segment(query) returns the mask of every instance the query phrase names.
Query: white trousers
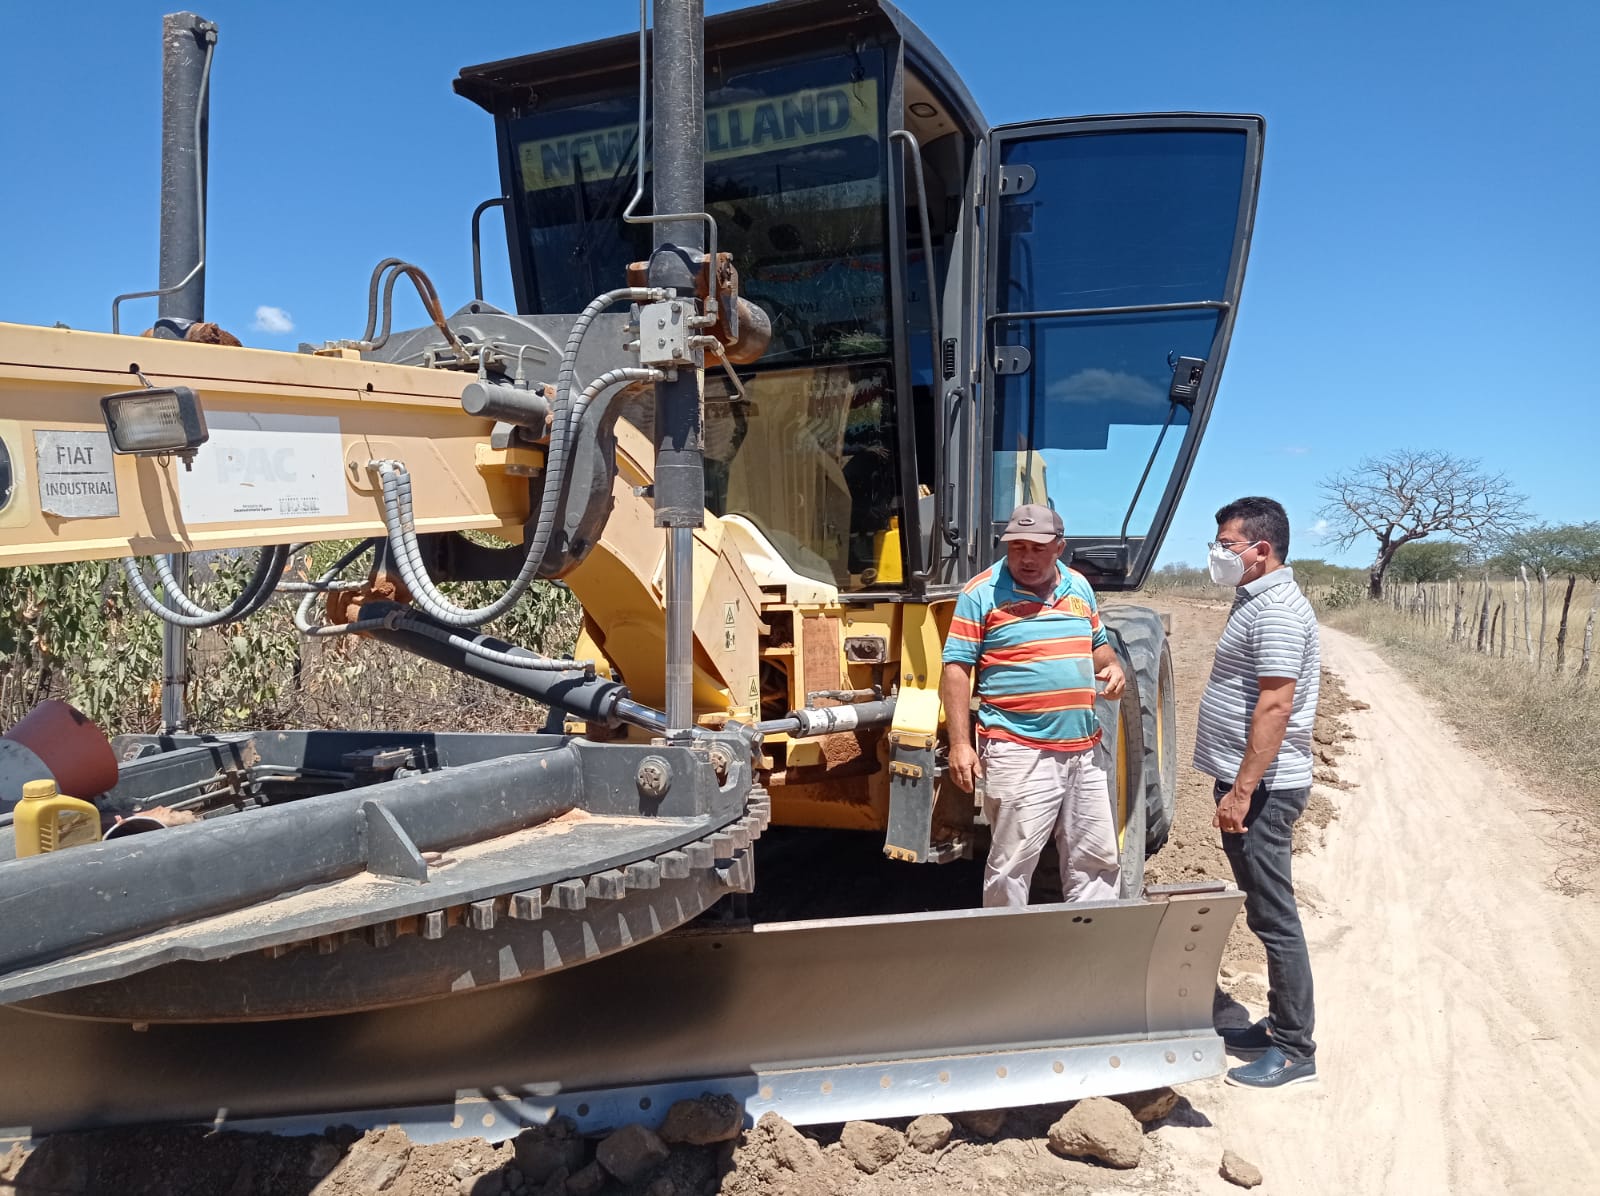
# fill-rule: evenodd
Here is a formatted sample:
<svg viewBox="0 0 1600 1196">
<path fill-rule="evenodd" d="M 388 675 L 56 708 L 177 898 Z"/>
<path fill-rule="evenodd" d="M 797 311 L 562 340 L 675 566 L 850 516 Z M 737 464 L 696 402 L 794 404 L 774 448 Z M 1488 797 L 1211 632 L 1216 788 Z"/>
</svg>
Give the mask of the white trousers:
<svg viewBox="0 0 1600 1196">
<path fill-rule="evenodd" d="M 1120 867 L 1116 829 L 1105 770 L 1095 758 L 1099 749 L 1072 753 L 1042 749 L 1002 740 L 983 740 L 981 752 L 984 772 L 983 808 L 991 829 L 992 842 L 983 882 L 984 907 L 1026 907 L 1031 879 L 1047 839 L 1054 838 L 1060 859 L 1061 887 L 1066 901 L 1109 900 L 1119 897 Z"/>
</svg>

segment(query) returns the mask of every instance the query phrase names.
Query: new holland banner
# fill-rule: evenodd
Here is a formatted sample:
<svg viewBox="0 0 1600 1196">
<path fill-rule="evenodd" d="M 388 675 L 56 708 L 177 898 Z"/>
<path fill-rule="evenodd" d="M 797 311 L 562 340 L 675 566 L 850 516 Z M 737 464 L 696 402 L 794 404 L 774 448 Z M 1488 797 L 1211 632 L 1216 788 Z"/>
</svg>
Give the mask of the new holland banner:
<svg viewBox="0 0 1600 1196">
<path fill-rule="evenodd" d="M 878 138 L 878 98 L 876 81 L 870 79 L 844 85 L 800 90 L 783 96 L 751 100 L 706 109 L 706 159 L 713 161 L 784 148 L 795 148 L 861 136 Z M 526 142 L 520 146 L 520 164 L 525 190 L 535 191 L 571 185 L 580 174 L 586 180 L 608 179 L 625 169 L 635 152 L 633 123 L 583 133 Z"/>
</svg>

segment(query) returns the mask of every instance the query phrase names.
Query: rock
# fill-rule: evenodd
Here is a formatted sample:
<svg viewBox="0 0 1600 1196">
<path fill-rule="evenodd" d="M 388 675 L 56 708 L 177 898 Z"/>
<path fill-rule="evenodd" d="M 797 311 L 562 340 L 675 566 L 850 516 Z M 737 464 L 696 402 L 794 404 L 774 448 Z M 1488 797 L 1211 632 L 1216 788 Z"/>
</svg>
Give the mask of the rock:
<svg viewBox="0 0 1600 1196">
<path fill-rule="evenodd" d="M 905 1147 L 905 1137 L 896 1130 L 870 1122 L 852 1121 L 844 1125 L 840 1140 L 843 1149 L 858 1169 L 870 1175 L 898 1157 Z"/>
<path fill-rule="evenodd" d="M 677 1186 L 671 1178 L 663 1176 L 654 1180 L 645 1190 L 645 1196 L 677 1196 Z"/>
<path fill-rule="evenodd" d="M 567 1189 L 568 1171 L 563 1167 L 552 1174 L 538 1190 L 539 1196 L 564 1196 Z M 523 1190 L 532 1190 L 531 1184 Z"/>
<path fill-rule="evenodd" d="M 612 1133 L 598 1145 L 596 1159 L 606 1172 L 626 1184 L 642 1178 L 650 1171 L 668 1158 L 670 1150 L 655 1132 L 641 1125 L 631 1124 Z"/>
<path fill-rule="evenodd" d="M 821 1151 L 817 1144 L 776 1113 L 769 1112 L 760 1117 L 756 1129 L 769 1135 L 773 1142 L 772 1156 L 781 1167 L 798 1172 L 816 1164 L 821 1158 Z"/>
<path fill-rule="evenodd" d="M 983 1138 L 992 1138 L 999 1134 L 1004 1127 L 1007 1116 L 1007 1110 L 964 1111 L 953 1115 L 954 1122 L 973 1136 Z"/>
<path fill-rule="evenodd" d="M 21 1143 L 14 1143 L 4 1156 L 0 1156 L 0 1182 L 9 1182 L 18 1174 L 28 1157 L 28 1152 Z"/>
<path fill-rule="evenodd" d="M 921 1116 L 912 1121 L 907 1128 L 906 1135 L 907 1142 L 912 1148 L 924 1153 L 932 1153 L 941 1149 L 949 1142 L 954 1128 L 952 1123 L 947 1117 L 935 1114 Z"/>
<path fill-rule="evenodd" d="M 545 1184 L 557 1171 L 564 1170 L 570 1174 L 579 1170 L 585 1162 L 583 1140 L 574 1133 L 570 1122 L 559 1119 L 546 1126 L 531 1128 L 519 1134 L 513 1144 L 516 1165 L 526 1183 L 537 1186 Z"/>
<path fill-rule="evenodd" d="M 1143 1134 L 1139 1123 L 1128 1109 L 1116 1101 L 1094 1096 L 1079 1102 L 1050 1128 L 1048 1138 L 1050 1149 L 1063 1156 L 1094 1159 L 1120 1169 L 1130 1169 L 1138 1166 L 1143 1148 Z"/>
<path fill-rule="evenodd" d="M 566 1191 L 572 1196 L 595 1196 L 606 1183 L 606 1175 L 598 1162 L 591 1162 L 570 1176 L 566 1182 Z"/>
<path fill-rule="evenodd" d="M 503 1170 L 505 1187 L 509 1190 L 514 1190 L 524 1185 L 524 1176 L 520 1169 L 514 1165 L 507 1165 Z"/>
<path fill-rule="evenodd" d="M 504 1196 L 506 1186 L 502 1173 L 497 1170 L 481 1175 L 468 1177 L 461 1180 L 459 1190 L 462 1196 Z"/>
<path fill-rule="evenodd" d="M 380 1193 L 388 1190 L 405 1169 L 411 1153 L 411 1144 L 402 1131 L 392 1128 L 373 1134 L 368 1134 L 356 1143 L 326 1178 L 327 1191 L 359 1191 L 365 1193 Z"/>
<path fill-rule="evenodd" d="M 1313 739 L 1317 744 L 1330 745 L 1335 742 L 1335 729 L 1323 722 L 1318 722 L 1313 733 Z"/>
<path fill-rule="evenodd" d="M 1178 1095 L 1169 1086 L 1124 1095 L 1114 1098 L 1126 1108 L 1140 1124 L 1148 1124 L 1166 1118 L 1178 1104 Z"/>
<path fill-rule="evenodd" d="M 743 1113 L 739 1103 L 729 1096 L 708 1093 L 697 1099 L 675 1101 L 657 1132 L 663 1141 L 670 1144 L 709 1145 L 737 1138 L 743 1126 Z"/>
<path fill-rule="evenodd" d="M 1314 770 L 1314 779 L 1319 782 L 1326 784 L 1334 784 L 1338 782 L 1339 778 L 1337 772 L 1330 768 L 1320 767 Z"/>
<path fill-rule="evenodd" d="M 1224 1150 L 1219 1170 L 1222 1177 L 1231 1183 L 1247 1189 L 1259 1186 L 1264 1180 L 1259 1168 L 1240 1157 L 1230 1150 Z"/>
</svg>

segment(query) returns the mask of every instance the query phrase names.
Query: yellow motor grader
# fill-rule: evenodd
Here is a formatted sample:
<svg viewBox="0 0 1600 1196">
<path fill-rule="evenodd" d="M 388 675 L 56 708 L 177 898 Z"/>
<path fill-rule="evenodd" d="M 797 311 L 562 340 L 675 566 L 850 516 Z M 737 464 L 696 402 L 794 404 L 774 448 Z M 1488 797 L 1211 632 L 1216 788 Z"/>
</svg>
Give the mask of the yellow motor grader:
<svg viewBox="0 0 1600 1196">
<path fill-rule="evenodd" d="M 1106 594 L 1136 590 L 1148 575 L 1201 442 L 1237 312 L 1261 171 L 1262 119 L 1189 113 L 1071 118 L 992 127 L 947 61 L 907 18 L 882 0 L 787 0 L 702 20 L 699 0 L 658 0 L 637 34 L 462 69 L 454 89 L 493 117 L 503 192 L 472 215 L 502 209 L 515 296 L 507 309 L 476 296 L 448 316 L 422 270 L 391 258 L 373 273 L 364 334 L 292 354 L 176 339 L 197 317 L 203 226 L 194 176 L 168 187 L 175 211 L 193 193 L 196 236 L 164 227 L 162 319 L 148 337 L 0 324 L 0 566 L 122 558 L 131 591 L 174 632 L 231 624 L 286 593 L 308 637 L 368 636 L 549 706 L 553 722 L 541 735 L 279 730 L 118 736 L 108 774 L 66 793 L 67 761 L 97 754 L 39 732 L 0 739 L 0 1015 L 9 1057 L 0 1123 L 26 1133 L 115 1121 L 353 1115 L 502 1136 L 556 1114 L 598 1128 L 681 1094 L 717 1090 L 801 1122 L 987 1107 L 1148 1088 L 1221 1070 L 1210 1018 L 1215 972 L 1240 896 L 1220 885 L 1147 890 L 1142 871 L 1172 822 L 1176 766 L 1172 664 L 1160 618 L 1123 602 L 1104 609 L 1130 684 L 1100 710 L 1122 852 L 1122 900 L 1011 911 L 974 909 L 986 831 L 971 796 L 944 782 L 940 642 L 961 585 L 999 556 L 998 531 L 1017 502 L 1053 504 L 1069 530 L 1064 560 Z M 571 659 L 545 658 L 484 630 L 534 585 L 568 586 L 585 614 Z M 179 804 L 197 820 L 44 851 L 22 833 L 52 794 L 87 802 L 105 822 Z M 181 553 L 257 554 L 238 598 L 212 610 L 187 591 Z M 200 131 L 216 28 L 168 18 L 200 72 L 168 140 Z M 319 540 L 352 545 L 325 575 L 297 581 L 287 565 Z M 457 606 L 440 582 L 504 581 L 504 596 L 478 609 Z M 392 330 L 395 287 L 416 288 L 431 322 Z"/>
</svg>

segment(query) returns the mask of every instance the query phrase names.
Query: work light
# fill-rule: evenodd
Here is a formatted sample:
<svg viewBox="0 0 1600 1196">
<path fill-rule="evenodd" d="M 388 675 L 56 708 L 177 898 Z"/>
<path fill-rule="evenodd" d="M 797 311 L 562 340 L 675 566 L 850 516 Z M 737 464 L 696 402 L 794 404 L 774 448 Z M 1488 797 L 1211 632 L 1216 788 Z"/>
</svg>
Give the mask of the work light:
<svg viewBox="0 0 1600 1196">
<path fill-rule="evenodd" d="M 114 453 L 141 456 L 177 455 L 189 466 L 197 449 L 208 440 L 208 433 L 198 393 L 187 387 L 141 389 L 102 396 L 102 411 Z"/>
</svg>

